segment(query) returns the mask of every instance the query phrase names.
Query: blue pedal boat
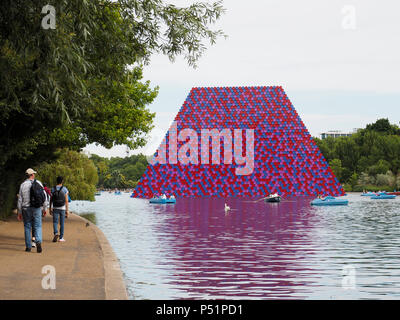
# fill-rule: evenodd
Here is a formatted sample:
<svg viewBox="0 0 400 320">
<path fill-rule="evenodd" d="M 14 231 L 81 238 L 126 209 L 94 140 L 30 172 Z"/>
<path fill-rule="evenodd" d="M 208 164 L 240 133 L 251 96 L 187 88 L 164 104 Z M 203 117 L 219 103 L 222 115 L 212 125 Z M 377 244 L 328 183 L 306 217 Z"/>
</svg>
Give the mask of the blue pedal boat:
<svg viewBox="0 0 400 320">
<path fill-rule="evenodd" d="M 395 199 L 396 197 L 396 195 L 389 195 L 385 193 L 382 193 L 371 197 L 371 199 L 376 200 L 382 200 Z"/>
<path fill-rule="evenodd" d="M 324 199 L 316 199 L 311 202 L 311 205 L 318 206 L 345 206 L 349 204 L 349 201 L 344 199 L 337 199 L 333 197 L 329 196 Z"/>
<path fill-rule="evenodd" d="M 153 198 L 149 200 L 149 203 L 158 204 L 166 204 L 167 199 L 157 198 Z"/>
<path fill-rule="evenodd" d="M 169 199 L 157 198 L 153 198 L 149 200 L 149 203 L 158 204 L 172 204 L 176 203 L 176 199 Z"/>
<path fill-rule="evenodd" d="M 361 196 L 369 197 L 376 196 L 376 193 L 370 192 L 365 193 L 361 194 Z"/>
</svg>

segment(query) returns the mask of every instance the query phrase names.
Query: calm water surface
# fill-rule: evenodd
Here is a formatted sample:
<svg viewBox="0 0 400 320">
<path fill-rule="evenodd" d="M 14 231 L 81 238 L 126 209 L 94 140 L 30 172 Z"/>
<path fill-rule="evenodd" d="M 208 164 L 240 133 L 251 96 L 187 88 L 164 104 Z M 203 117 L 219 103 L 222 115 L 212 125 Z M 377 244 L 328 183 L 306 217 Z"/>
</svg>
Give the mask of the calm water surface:
<svg viewBox="0 0 400 320">
<path fill-rule="evenodd" d="M 90 214 L 107 237 L 120 261 L 130 298 L 135 299 L 400 299 L 400 199 L 375 201 L 358 195 L 347 196 L 351 204 L 347 207 L 310 207 L 310 198 L 285 199 L 281 204 L 267 204 L 256 199 L 220 199 L 216 198 L 198 199 L 178 199 L 175 205 L 150 205 L 147 200 L 129 198 L 129 194 L 116 195 L 104 193 L 93 202 L 75 201 L 71 203 L 71 210 L 80 214 Z M 341 286 L 351 283 L 351 269 L 355 272 L 355 289 Z M 233 209 L 227 215 L 224 211 L 224 201 Z"/>
</svg>

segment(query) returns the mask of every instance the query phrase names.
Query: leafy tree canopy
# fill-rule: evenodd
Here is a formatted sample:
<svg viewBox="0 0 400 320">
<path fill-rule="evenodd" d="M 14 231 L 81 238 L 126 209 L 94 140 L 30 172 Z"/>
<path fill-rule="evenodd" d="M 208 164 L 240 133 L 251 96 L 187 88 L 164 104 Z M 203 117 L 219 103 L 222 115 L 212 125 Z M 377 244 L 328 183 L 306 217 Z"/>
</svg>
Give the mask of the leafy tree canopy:
<svg viewBox="0 0 400 320">
<path fill-rule="evenodd" d="M 75 200 L 94 200 L 94 196 L 96 189 L 96 185 L 98 181 L 98 176 L 96 168 L 93 162 L 84 154 L 66 149 L 62 149 L 57 151 L 58 160 L 50 163 L 43 163 L 37 168 L 38 174 L 38 179 L 47 184 L 50 188 L 56 185 L 56 180 L 57 176 L 62 176 L 64 179 L 64 184 L 69 190 L 71 198 Z"/>
<path fill-rule="evenodd" d="M 16 178 L 12 173 L 21 172 L 52 156 L 55 150 L 63 146 L 77 151 L 89 143 L 98 143 L 108 148 L 116 144 L 125 144 L 132 148 L 143 146 L 152 127 L 153 114 L 145 107 L 155 99 L 158 89 L 152 89 L 149 82 L 142 80 L 142 66 L 150 62 L 151 54 L 163 53 L 172 60 L 178 55 L 183 55 L 191 66 L 195 66 L 196 62 L 206 49 L 206 41 L 213 43 L 223 34 L 218 30 L 212 30 L 211 25 L 219 19 L 224 10 L 220 2 L 209 4 L 199 2 L 183 8 L 172 5 L 160 0 L 50 0 L 2 0 L 0 6 L 0 103 L 0 213 L 7 191 L 13 200 Z M 43 7 L 48 4 L 55 6 L 56 29 L 44 29 L 41 22 L 45 15 L 41 13 Z"/>
<path fill-rule="evenodd" d="M 118 157 L 114 157 L 110 159 L 100 157 L 100 156 L 93 154 L 90 159 L 93 161 L 97 168 L 99 177 L 98 188 L 134 188 L 147 168 L 148 162 L 146 156 L 141 154 L 123 158 Z"/>
<path fill-rule="evenodd" d="M 368 124 L 365 130 L 366 131 L 373 131 L 381 133 L 389 134 L 398 135 L 400 134 L 400 128 L 396 125 L 391 124 L 388 119 L 380 119 L 375 122 L 376 123 L 370 124 Z"/>
<path fill-rule="evenodd" d="M 144 145 L 146 134 L 150 131 L 154 115 L 145 108 L 156 96 L 158 90 L 152 90 L 148 82 L 139 82 L 142 77 L 141 65 L 150 61 L 151 54 L 161 52 L 173 59 L 182 53 L 192 66 L 205 50 L 204 40 L 208 38 L 213 44 L 222 31 L 213 31 L 207 27 L 219 18 L 223 10 L 220 2 L 212 4 L 197 3 L 185 8 L 179 8 L 159 0 L 121 0 L 117 1 L 95 0 L 58 0 L 53 3 L 56 10 L 56 29 L 45 29 L 41 25 L 41 9 L 48 1 L 3 0 L 0 6 L 0 22 L 2 26 L 0 33 L 0 124 L 3 134 L 0 138 L 0 165 L 4 165 L 12 158 L 25 158 L 31 154 L 41 145 L 53 145 L 80 148 L 88 143 L 97 142 L 107 147 L 117 144 L 126 144 L 132 148 Z"/>
<path fill-rule="evenodd" d="M 380 119 L 349 137 L 343 137 L 335 139 L 329 138 L 322 140 L 316 138 L 315 140 L 321 151 L 330 164 L 332 169 L 341 183 L 349 185 L 354 187 L 357 183 L 361 186 L 373 187 L 379 185 L 381 188 L 385 181 L 390 184 L 384 186 L 394 188 L 400 188 L 400 184 L 397 184 L 396 175 L 400 175 L 400 131 L 398 126 L 390 123 L 388 119 Z"/>
</svg>

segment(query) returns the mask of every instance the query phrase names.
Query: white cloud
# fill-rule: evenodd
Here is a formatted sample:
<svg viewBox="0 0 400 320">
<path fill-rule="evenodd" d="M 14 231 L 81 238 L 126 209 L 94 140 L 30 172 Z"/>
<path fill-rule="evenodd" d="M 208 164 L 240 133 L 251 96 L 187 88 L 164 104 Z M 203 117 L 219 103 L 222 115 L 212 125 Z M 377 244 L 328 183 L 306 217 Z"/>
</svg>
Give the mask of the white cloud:
<svg viewBox="0 0 400 320">
<path fill-rule="evenodd" d="M 215 46 L 211 47 L 199 62 L 199 68 L 194 70 L 189 68 L 182 58 L 174 64 L 169 63 L 167 58 L 159 55 L 153 57 L 151 66 L 145 69 L 145 77 L 158 84 L 201 86 L 267 85 L 282 85 L 293 90 L 351 90 L 393 92 L 399 92 L 398 75 L 400 71 L 400 43 L 399 39 L 400 23 L 398 16 L 400 5 L 399 1 L 389 0 L 384 2 L 376 0 L 351 1 L 345 0 L 328 1 L 314 0 L 265 0 L 233 1 L 224 1 L 227 12 L 218 25 L 230 36 L 227 40 L 220 39 Z M 357 17 L 356 30 L 343 30 L 342 25 L 342 8 L 349 3 L 355 5 Z"/>
<path fill-rule="evenodd" d="M 400 10 L 400 2 L 396 0 L 337 0 L 333 1 L 309 0 L 225 0 L 224 5 L 227 11 L 215 28 L 221 28 L 229 36 L 227 40 L 220 39 L 215 46 L 210 47 L 199 62 L 197 69 L 191 69 L 181 57 L 173 64 L 163 55 L 154 55 L 151 64 L 144 69 L 144 79 L 150 80 L 152 84 L 160 86 L 160 95 L 150 109 L 158 113 L 155 122 L 156 129 L 152 133 L 150 142 L 146 148 L 134 152 L 153 153 L 168 129 L 170 123 L 176 115 L 191 87 L 200 86 L 227 86 L 282 85 L 287 92 L 300 91 L 314 92 L 335 91 L 375 93 L 400 93 L 400 83 L 398 79 L 400 72 L 400 21 L 398 17 Z M 301 105 L 302 117 L 313 136 L 330 129 L 347 131 L 355 127 L 361 127 L 376 120 L 376 116 L 355 114 L 349 110 L 349 115 L 341 111 L 336 115 L 332 115 L 331 105 L 321 105 L 319 113 L 306 112 L 308 105 Z M 342 10 L 345 5 L 354 5 L 356 10 L 356 30 L 346 30 L 342 28 L 343 15 Z M 114 148 L 110 151 L 99 149 L 98 153 L 124 156 L 124 148 Z M 378 109 L 377 114 L 390 114 L 391 109 L 381 105 L 368 107 Z M 361 108 L 362 99 L 350 101 L 352 109 Z M 195 1 L 175 0 L 169 2 L 185 6 Z M 337 98 L 338 104 L 344 101 Z"/>
<path fill-rule="evenodd" d="M 154 122 L 155 127 L 154 128 L 149 135 L 148 142 L 145 147 L 134 150 L 129 150 L 124 146 L 115 146 L 111 149 L 107 149 L 101 146 L 97 146 L 94 144 L 88 145 L 84 150 L 85 152 L 94 153 L 100 156 L 105 157 L 124 157 L 128 155 L 137 154 L 141 153 L 145 155 L 151 155 L 155 153 L 176 115 L 174 112 L 157 112 Z"/>
</svg>

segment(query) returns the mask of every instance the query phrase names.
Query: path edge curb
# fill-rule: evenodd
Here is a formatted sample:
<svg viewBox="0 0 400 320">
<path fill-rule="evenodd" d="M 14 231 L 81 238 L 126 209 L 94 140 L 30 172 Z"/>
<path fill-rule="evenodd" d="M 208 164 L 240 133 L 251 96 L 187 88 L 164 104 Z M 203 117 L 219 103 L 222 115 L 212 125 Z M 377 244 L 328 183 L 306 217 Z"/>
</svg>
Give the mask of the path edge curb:
<svg viewBox="0 0 400 320">
<path fill-rule="evenodd" d="M 78 215 L 79 214 L 71 213 L 87 223 L 89 223 L 90 227 L 94 229 L 97 238 L 99 242 L 103 257 L 103 265 L 105 273 L 105 294 L 106 300 L 128 300 L 127 292 L 122 272 L 119 261 L 116 255 L 106 237 L 99 227 L 94 224 L 88 220 Z"/>
</svg>

